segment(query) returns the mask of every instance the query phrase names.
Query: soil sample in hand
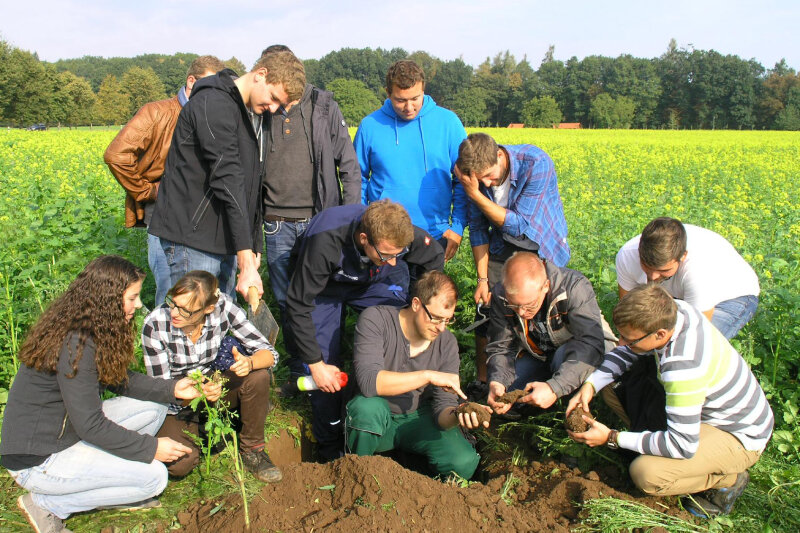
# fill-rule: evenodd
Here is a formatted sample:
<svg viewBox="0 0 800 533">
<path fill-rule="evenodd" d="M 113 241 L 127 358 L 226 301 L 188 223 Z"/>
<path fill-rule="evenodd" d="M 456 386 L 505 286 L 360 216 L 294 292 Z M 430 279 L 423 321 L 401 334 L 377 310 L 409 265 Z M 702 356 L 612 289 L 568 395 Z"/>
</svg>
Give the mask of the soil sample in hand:
<svg viewBox="0 0 800 533">
<path fill-rule="evenodd" d="M 497 397 L 497 401 L 507 404 L 513 404 L 517 402 L 520 398 L 526 395 L 526 391 L 519 389 L 521 390 L 515 390 L 511 392 L 507 392 L 498 398 Z"/>
<path fill-rule="evenodd" d="M 592 419 L 591 414 L 585 411 L 579 404 L 568 416 L 565 421 L 565 425 L 566 429 L 574 433 L 581 433 L 587 431 L 589 428 L 589 423 L 583 420 L 582 416 L 584 415 Z"/>
<path fill-rule="evenodd" d="M 481 425 L 485 422 L 489 422 L 491 418 L 490 412 L 485 409 L 483 405 L 473 402 L 466 402 L 459 405 L 456 412 L 460 414 L 462 413 L 467 414 L 475 413 L 479 424 Z"/>
</svg>

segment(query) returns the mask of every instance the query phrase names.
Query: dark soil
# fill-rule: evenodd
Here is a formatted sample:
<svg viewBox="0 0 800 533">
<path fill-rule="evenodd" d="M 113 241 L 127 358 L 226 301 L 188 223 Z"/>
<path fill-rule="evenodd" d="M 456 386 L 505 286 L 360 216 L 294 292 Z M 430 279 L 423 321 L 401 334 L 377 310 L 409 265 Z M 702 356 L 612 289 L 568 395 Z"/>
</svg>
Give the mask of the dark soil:
<svg viewBox="0 0 800 533">
<path fill-rule="evenodd" d="M 517 402 L 520 398 L 526 395 L 526 392 L 523 390 L 516 390 L 511 392 L 507 392 L 500 397 L 499 397 L 497 401 L 507 404 L 513 404 Z"/>
<path fill-rule="evenodd" d="M 478 423 L 482 425 L 485 422 L 490 422 L 491 418 L 491 413 L 483 405 L 473 402 L 466 402 L 459 405 L 457 409 L 458 413 L 470 414 L 474 412 L 477 417 Z"/>
<path fill-rule="evenodd" d="M 587 431 L 589 428 L 589 423 L 583 420 L 582 416 L 586 416 L 592 419 L 594 419 L 591 414 L 587 412 L 579 405 L 572 411 L 565 421 L 565 425 L 566 429 L 575 433 L 581 433 Z"/>
<path fill-rule="evenodd" d="M 327 464 L 303 463 L 285 466 L 283 482 L 264 486 L 250 501 L 251 531 L 358 531 L 362 532 L 449 531 L 469 532 L 478 531 L 543 531 L 568 532 L 580 521 L 580 503 L 590 499 L 608 496 L 638 501 L 659 510 L 665 509 L 658 499 L 632 496 L 604 483 L 595 471 L 584 474 L 563 464 L 550 461 L 494 472 L 486 484 L 474 483 L 466 488 L 442 482 L 404 468 L 390 458 L 379 456 L 365 457 L 348 456 Z M 245 531 L 241 499 L 237 496 L 230 496 L 224 499 L 196 504 L 177 516 L 186 533 L 216 531 Z"/>
</svg>

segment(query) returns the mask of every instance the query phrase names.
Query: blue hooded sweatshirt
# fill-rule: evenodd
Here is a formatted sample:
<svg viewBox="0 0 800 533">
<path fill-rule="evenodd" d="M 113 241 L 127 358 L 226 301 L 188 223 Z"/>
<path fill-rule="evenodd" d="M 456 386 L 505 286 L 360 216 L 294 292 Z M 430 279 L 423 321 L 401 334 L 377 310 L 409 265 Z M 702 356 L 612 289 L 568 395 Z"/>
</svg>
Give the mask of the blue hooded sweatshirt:
<svg viewBox="0 0 800 533">
<path fill-rule="evenodd" d="M 386 197 L 404 206 L 410 215 L 413 224 L 427 230 L 432 237 L 439 239 L 448 228 L 460 236 L 468 220 L 467 198 L 459 182 L 452 174 L 460 143 L 467 137 L 463 125 L 453 112 L 437 106 L 431 97 L 426 94 L 421 110 L 413 120 L 405 120 L 396 114 L 388 98 L 382 107 L 363 119 L 355 136 L 354 144 L 361 169 L 362 181 L 362 201 L 365 205 Z"/>
</svg>

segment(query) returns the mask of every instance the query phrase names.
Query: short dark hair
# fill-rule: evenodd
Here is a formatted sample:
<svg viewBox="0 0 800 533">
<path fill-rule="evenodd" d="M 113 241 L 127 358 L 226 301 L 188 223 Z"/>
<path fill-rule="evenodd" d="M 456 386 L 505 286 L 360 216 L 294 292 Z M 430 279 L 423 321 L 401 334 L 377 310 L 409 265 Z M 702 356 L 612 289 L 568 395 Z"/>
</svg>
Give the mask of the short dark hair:
<svg viewBox="0 0 800 533">
<path fill-rule="evenodd" d="M 288 52 L 292 53 L 292 50 L 288 46 L 280 44 L 274 44 L 269 46 L 263 50 L 261 55 L 263 56 L 269 53 L 280 52 Z"/>
<path fill-rule="evenodd" d="M 411 293 L 412 298 L 417 297 L 424 304 L 429 304 L 434 297 L 441 295 L 446 295 L 445 303 L 446 307 L 454 307 L 458 300 L 458 290 L 454 281 L 447 275 L 439 271 L 433 270 L 425 273 L 414 283 Z"/>
<path fill-rule="evenodd" d="M 650 283 L 633 289 L 624 296 L 613 310 L 613 320 L 617 328 L 622 326 L 632 328 L 647 333 L 651 333 L 661 329 L 669 330 L 675 327 L 677 319 L 677 306 L 672 298 L 663 287 L 655 283 Z"/>
<path fill-rule="evenodd" d="M 664 266 L 674 260 L 680 261 L 686 252 L 687 242 L 687 235 L 684 225 L 677 219 L 666 217 L 660 217 L 651 221 L 643 230 L 640 238 L 638 251 L 641 262 L 648 267 L 657 268 Z"/>
<path fill-rule="evenodd" d="M 481 173 L 498 162 L 498 146 L 495 140 L 490 136 L 484 133 L 471 133 L 462 142 L 459 148 L 458 158 L 456 164 L 461 172 L 468 175 L 475 173 Z"/>
<path fill-rule="evenodd" d="M 387 94 L 391 96 L 393 87 L 401 89 L 408 89 L 416 85 L 417 83 L 422 82 L 423 90 L 425 87 L 425 74 L 421 67 L 411 60 L 400 60 L 391 65 L 386 76 L 386 88 Z"/>
</svg>

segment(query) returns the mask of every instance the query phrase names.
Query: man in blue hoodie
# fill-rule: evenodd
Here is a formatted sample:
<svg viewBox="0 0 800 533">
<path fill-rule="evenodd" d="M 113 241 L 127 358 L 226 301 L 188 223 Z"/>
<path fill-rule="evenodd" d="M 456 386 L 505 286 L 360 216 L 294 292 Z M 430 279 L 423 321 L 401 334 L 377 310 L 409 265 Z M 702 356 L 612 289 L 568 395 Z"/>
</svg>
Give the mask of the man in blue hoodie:
<svg viewBox="0 0 800 533">
<path fill-rule="evenodd" d="M 354 143 L 362 175 L 362 202 L 366 205 L 381 199 L 388 198 L 404 206 L 411 217 L 413 224 L 424 229 L 441 244 L 445 251 L 445 260 L 451 259 L 457 252 L 467 220 L 467 200 L 461 185 L 452 173 L 458 154 L 459 145 L 466 135 L 463 125 L 453 112 L 437 106 L 431 97 L 424 95 L 425 79 L 423 70 L 414 61 L 402 60 L 391 65 L 386 77 L 386 90 L 389 97 L 381 108 L 363 119 L 356 134 Z"/>
</svg>

